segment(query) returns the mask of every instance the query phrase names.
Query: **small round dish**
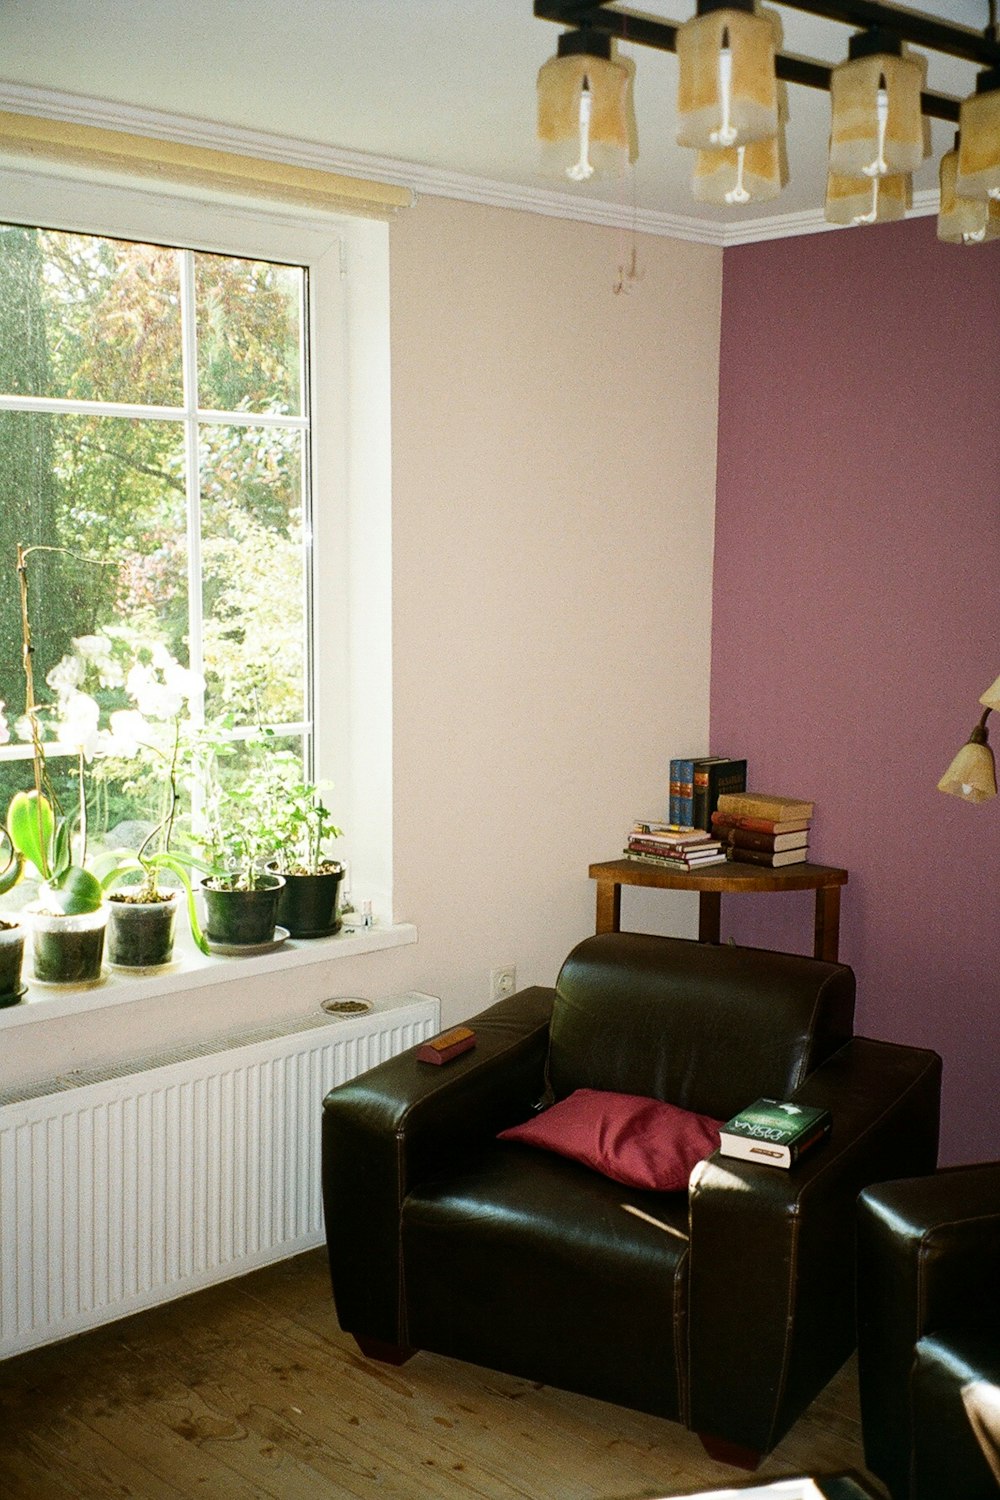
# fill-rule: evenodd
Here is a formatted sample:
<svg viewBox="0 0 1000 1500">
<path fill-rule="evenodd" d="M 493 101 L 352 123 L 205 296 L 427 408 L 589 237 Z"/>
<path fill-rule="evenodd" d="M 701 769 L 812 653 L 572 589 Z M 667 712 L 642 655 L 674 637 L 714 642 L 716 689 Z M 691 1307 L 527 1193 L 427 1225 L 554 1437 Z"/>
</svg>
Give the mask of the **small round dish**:
<svg viewBox="0 0 1000 1500">
<path fill-rule="evenodd" d="M 268 942 L 249 944 L 238 944 L 215 941 L 208 937 L 207 941 L 210 952 L 222 956 L 245 957 L 270 953 L 280 948 L 290 938 L 289 930 L 277 925 L 274 930 L 274 937 Z"/>
<path fill-rule="evenodd" d="M 372 1001 L 358 997 L 334 997 L 320 1002 L 320 1008 L 325 1012 L 340 1018 L 345 1018 L 369 1013 L 375 1008 Z"/>
</svg>

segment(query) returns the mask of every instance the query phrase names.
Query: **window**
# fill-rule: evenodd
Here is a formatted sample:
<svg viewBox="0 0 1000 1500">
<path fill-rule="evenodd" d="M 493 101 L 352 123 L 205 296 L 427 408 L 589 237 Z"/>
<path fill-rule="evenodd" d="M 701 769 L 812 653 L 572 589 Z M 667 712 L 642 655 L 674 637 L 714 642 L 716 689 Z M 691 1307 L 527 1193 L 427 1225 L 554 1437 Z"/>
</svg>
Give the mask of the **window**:
<svg viewBox="0 0 1000 1500">
<path fill-rule="evenodd" d="M 333 782 L 332 809 L 345 834 L 337 853 L 350 862 L 353 890 L 391 917 L 391 825 L 388 339 L 388 235 L 385 223 L 275 207 L 155 193 L 0 169 L 6 224 L 0 234 L 0 569 L 0 689 L 13 724 L 24 701 L 13 553 L 17 541 L 52 543 L 68 553 L 35 553 L 30 560 L 36 680 L 42 684 L 74 637 L 93 635 L 119 620 L 155 627 L 172 655 L 205 675 L 203 710 L 210 715 L 229 702 L 247 734 L 258 716 L 301 756 L 309 774 Z M 23 785 L 25 746 L 13 740 L 0 748 L 0 813 L 13 784 Z M 122 785 L 106 819 L 127 818 L 129 787 Z"/>
<path fill-rule="evenodd" d="M 308 613 L 309 430 L 305 346 L 306 271 L 297 267 L 76 233 L 0 224 L 0 491 L 0 562 L 9 584 L 0 590 L 0 694 L 10 709 L 22 698 L 20 609 L 14 571 L 18 543 L 28 548 L 35 686 L 87 672 L 105 714 L 132 706 L 126 679 L 131 644 L 165 653 L 191 671 L 193 718 L 233 722 L 237 736 L 263 726 L 309 770 L 312 761 Z M 141 787 L 124 764 L 116 777 L 104 777 L 101 813 L 110 830 L 124 820 L 142 818 Z M 0 769 L 0 806 L 25 779 L 19 765 Z M 30 745 L 9 746 L 8 762 L 30 754 Z M 91 643 L 89 652 L 71 651 L 73 639 Z"/>
</svg>

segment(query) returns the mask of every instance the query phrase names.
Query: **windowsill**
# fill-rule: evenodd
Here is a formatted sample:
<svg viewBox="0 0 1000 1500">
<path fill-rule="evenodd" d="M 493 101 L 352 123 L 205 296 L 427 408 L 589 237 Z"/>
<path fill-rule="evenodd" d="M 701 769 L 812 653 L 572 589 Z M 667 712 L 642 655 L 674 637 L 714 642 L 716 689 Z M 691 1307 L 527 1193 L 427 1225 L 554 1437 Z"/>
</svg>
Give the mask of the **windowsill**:
<svg viewBox="0 0 1000 1500">
<path fill-rule="evenodd" d="M 289 940 L 277 950 L 244 958 L 204 955 L 186 940 L 178 939 L 173 963 L 160 970 L 137 974 L 105 968 L 103 979 L 90 987 L 57 986 L 48 987 L 28 982 L 28 991 L 19 1004 L 0 1009 L 0 1028 L 35 1023 L 182 991 L 190 991 L 265 974 L 349 958 L 417 942 L 417 930 L 411 923 L 379 924 L 367 929 L 343 930 L 334 937 L 305 940 Z"/>
</svg>

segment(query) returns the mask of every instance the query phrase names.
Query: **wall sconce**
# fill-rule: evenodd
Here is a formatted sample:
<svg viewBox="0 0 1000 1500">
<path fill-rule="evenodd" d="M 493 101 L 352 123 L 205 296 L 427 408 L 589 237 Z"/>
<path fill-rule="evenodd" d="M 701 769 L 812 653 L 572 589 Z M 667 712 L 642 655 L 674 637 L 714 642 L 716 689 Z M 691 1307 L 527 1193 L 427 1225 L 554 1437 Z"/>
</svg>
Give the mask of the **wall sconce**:
<svg viewBox="0 0 1000 1500">
<path fill-rule="evenodd" d="M 542 66 L 537 77 L 538 112 L 537 133 L 542 146 L 543 168 L 563 174 L 575 182 L 587 181 L 593 176 L 620 176 L 635 153 L 630 150 L 630 68 L 611 57 L 611 37 L 582 27 L 559 36 L 557 55 Z"/>
<path fill-rule="evenodd" d="M 967 742 L 959 751 L 938 784 L 938 790 L 973 803 L 983 802 L 997 795 L 996 771 L 993 753 L 989 746 L 986 722 L 992 709 L 987 706 L 978 723 L 973 729 Z M 1000 687 L 998 682 L 989 693 Z"/>
</svg>

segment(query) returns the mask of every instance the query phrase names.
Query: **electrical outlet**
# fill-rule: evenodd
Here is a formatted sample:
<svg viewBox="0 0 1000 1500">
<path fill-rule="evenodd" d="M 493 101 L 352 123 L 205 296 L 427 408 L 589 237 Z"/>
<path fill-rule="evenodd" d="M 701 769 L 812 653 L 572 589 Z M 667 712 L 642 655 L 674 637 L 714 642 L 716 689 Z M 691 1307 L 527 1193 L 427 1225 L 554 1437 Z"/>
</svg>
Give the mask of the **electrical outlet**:
<svg viewBox="0 0 1000 1500">
<path fill-rule="evenodd" d="M 490 992 L 492 1001 L 499 1001 L 515 993 L 516 989 L 516 967 L 512 965 L 506 965 L 492 969 L 490 977 Z"/>
</svg>

